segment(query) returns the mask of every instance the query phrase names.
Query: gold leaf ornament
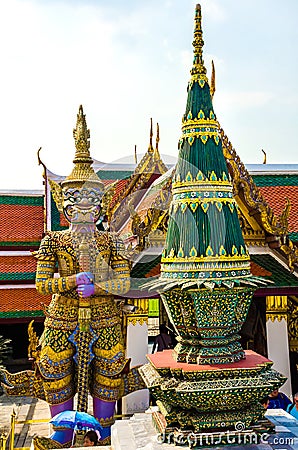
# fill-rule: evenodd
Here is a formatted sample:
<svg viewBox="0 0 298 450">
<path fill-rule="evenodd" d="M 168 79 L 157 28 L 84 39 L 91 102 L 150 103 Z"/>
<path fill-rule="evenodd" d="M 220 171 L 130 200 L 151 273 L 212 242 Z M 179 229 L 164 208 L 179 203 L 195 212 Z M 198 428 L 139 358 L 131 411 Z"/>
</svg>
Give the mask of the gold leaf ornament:
<svg viewBox="0 0 298 450">
<path fill-rule="evenodd" d="M 61 214 L 63 211 L 63 199 L 62 188 L 60 185 L 60 184 L 49 178 L 49 182 L 51 190 L 52 195 L 58 210 Z"/>
<path fill-rule="evenodd" d="M 102 199 L 102 215 L 107 215 L 108 219 L 109 223 L 111 218 L 112 212 L 110 206 L 112 200 L 115 194 L 117 184 L 119 180 L 117 180 L 105 187 L 104 193 Z"/>
</svg>

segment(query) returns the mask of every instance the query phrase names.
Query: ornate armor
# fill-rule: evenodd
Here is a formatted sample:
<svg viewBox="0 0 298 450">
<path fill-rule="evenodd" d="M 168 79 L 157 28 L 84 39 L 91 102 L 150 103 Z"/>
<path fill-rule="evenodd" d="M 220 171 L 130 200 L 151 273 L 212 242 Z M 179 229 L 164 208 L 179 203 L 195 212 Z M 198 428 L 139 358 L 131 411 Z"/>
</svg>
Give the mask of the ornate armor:
<svg viewBox="0 0 298 450">
<path fill-rule="evenodd" d="M 45 327 L 41 340 L 41 350 L 37 364 L 39 371 L 45 380 L 45 399 L 51 404 L 61 403 L 72 397 L 76 391 L 76 384 L 72 375 L 75 371 L 74 357 L 76 353 L 76 331 L 78 324 L 79 296 L 76 290 L 75 275 L 81 271 L 77 255 L 76 243 L 80 236 L 68 231 L 51 232 L 43 239 L 39 251 L 34 254 L 38 260 L 36 280 L 36 287 L 39 292 L 45 294 L 53 294 L 52 301 L 45 311 Z M 123 382 L 120 375 L 126 364 L 119 314 L 112 294 L 122 294 L 128 291 L 130 284 L 128 261 L 123 258 L 120 253 L 121 246 L 119 241 L 108 233 L 96 231 L 92 236 L 93 250 L 96 254 L 94 264 L 95 286 L 101 286 L 107 293 L 100 295 L 94 295 L 90 297 L 90 344 L 90 350 L 92 357 L 90 384 L 92 394 L 106 401 L 117 400 L 121 395 L 121 386 Z M 60 277 L 54 277 L 57 263 Z"/>
</svg>

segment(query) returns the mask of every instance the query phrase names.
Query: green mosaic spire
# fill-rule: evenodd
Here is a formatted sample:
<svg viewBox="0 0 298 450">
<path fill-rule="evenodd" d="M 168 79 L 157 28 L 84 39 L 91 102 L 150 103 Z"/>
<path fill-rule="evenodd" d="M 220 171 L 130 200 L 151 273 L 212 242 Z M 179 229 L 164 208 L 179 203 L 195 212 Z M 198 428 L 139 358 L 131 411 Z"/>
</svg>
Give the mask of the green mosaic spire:
<svg viewBox="0 0 298 450">
<path fill-rule="evenodd" d="M 182 121 L 182 136 L 179 142 L 179 153 L 177 165 L 172 185 L 173 198 L 170 208 L 170 216 L 165 249 L 163 253 L 160 281 L 184 282 L 195 281 L 199 286 L 206 282 L 219 285 L 223 282 L 227 284 L 250 277 L 250 258 L 242 235 L 237 212 L 237 205 L 233 197 L 232 184 L 223 153 L 218 124 L 213 108 L 208 81 L 202 55 L 203 43 L 201 21 L 201 7 L 197 4 L 195 13 L 194 48 L 194 58 L 188 90 L 186 109 Z"/>
<path fill-rule="evenodd" d="M 239 331 L 245 320 L 255 288 L 260 284 L 268 284 L 264 279 L 250 275 L 250 258 L 242 234 L 232 184 L 223 153 L 218 124 L 213 108 L 211 95 L 202 56 L 203 42 L 201 24 L 201 10 L 198 4 L 196 8 L 194 39 L 194 58 L 188 90 L 186 109 L 182 121 L 182 136 L 179 142 L 179 156 L 172 184 L 172 200 L 169 211 L 169 218 L 165 249 L 161 259 L 161 274 L 158 280 L 151 280 L 143 286 L 159 291 L 170 321 L 177 332 L 177 344 L 172 355 L 177 362 L 191 364 L 221 364 L 234 363 L 246 357 L 239 341 Z"/>
</svg>

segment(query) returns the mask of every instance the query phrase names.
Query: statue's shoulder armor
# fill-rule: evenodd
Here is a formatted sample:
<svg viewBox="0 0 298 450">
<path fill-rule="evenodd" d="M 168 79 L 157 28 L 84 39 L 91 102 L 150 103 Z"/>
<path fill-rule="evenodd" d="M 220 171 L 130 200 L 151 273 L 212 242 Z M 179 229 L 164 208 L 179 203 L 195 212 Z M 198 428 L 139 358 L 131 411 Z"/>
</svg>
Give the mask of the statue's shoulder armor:
<svg viewBox="0 0 298 450">
<path fill-rule="evenodd" d="M 57 251 L 69 238 L 69 233 L 67 229 L 62 231 L 48 231 L 42 240 L 38 251 L 32 252 L 33 256 L 34 256 L 38 259 L 52 259 L 55 255 Z"/>
</svg>

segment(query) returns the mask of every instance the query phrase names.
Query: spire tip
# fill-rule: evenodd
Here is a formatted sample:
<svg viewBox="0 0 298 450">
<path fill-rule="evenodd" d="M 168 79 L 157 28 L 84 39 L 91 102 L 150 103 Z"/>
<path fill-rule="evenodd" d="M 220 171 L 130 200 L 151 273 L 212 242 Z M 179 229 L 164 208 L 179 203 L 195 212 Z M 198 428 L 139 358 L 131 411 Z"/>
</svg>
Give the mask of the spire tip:
<svg viewBox="0 0 298 450">
<path fill-rule="evenodd" d="M 191 72 L 192 77 L 201 78 L 207 81 L 206 73 L 207 73 L 206 69 L 204 65 L 203 56 L 203 48 L 204 44 L 202 31 L 202 27 L 201 18 L 202 20 L 201 11 L 201 4 L 196 4 L 195 19 L 194 38 L 193 42 L 194 54 L 193 66 Z"/>
</svg>

